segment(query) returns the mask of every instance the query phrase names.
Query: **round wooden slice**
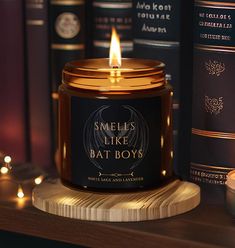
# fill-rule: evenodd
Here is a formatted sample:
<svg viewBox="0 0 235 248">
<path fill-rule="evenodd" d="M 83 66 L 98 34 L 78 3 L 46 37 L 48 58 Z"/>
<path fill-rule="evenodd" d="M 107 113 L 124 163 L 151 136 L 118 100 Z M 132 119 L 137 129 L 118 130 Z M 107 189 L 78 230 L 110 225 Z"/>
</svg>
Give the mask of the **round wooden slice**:
<svg viewBox="0 0 235 248">
<path fill-rule="evenodd" d="M 192 183 L 176 180 L 161 188 L 152 190 L 132 193 L 105 193 L 75 190 L 68 188 L 61 184 L 59 180 L 55 181 L 45 181 L 40 185 L 35 187 L 33 191 L 33 205 L 37 208 L 46 212 L 57 215 L 76 219 L 98 221 L 108 221 L 117 222 L 138 221 L 158 219 L 174 216 L 188 211 L 196 207 L 200 202 L 200 187 Z"/>
</svg>

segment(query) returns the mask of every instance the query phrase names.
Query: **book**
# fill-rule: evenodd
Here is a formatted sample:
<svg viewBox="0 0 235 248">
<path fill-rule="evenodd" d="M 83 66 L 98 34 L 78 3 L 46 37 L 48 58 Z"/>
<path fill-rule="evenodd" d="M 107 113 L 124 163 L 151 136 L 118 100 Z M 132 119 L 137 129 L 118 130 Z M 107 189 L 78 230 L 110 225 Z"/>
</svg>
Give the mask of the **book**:
<svg viewBox="0 0 235 248">
<path fill-rule="evenodd" d="M 26 87 L 24 73 L 25 68 L 24 53 L 24 29 L 23 6 L 23 2 L 20 0 L 2 0 L 0 3 L 0 8 L 1 30 L 2 33 L 0 41 L 1 54 L 0 59 L 0 72 L 1 76 L 0 91 L 0 151 L 6 155 L 11 156 L 13 163 L 18 163 L 27 161 L 29 157 L 29 148 L 27 144 L 27 135 L 26 131 L 28 128 L 26 117 L 27 117 L 26 104 L 27 95 L 26 94 Z"/>
<path fill-rule="evenodd" d="M 194 60 L 193 103 L 192 138 L 191 168 L 190 173 L 192 180 L 199 183 L 206 183 L 220 185 L 224 185 L 228 172 L 235 168 L 235 159 L 234 155 L 235 145 L 235 115 L 234 108 L 235 102 L 234 94 L 235 86 L 234 82 L 235 60 L 234 54 L 235 52 L 235 30 L 234 26 L 235 16 L 235 1 L 201 1 L 197 0 L 195 3 L 194 38 Z"/>
<path fill-rule="evenodd" d="M 93 13 L 92 0 L 87 0 L 85 4 L 85 30 L 86 28 L 85 37 L 85 45 L 86 43 L 85 50 L 85 58 L 93 58 L 93 24 Z"/>
<path fill-rule="evenodd" d="M 61 76 L 62 70 L 65 64 L 70 61 L 75 60 L 81 59 L 85 57 L 85 0 L 72 0 L 68 1 L 64 0 L 50 0 L 50 41 L 51 55 L 52 83 L 52 87 L 53 93 L 56 93 L 59 86 L 61 82 Z"/>
<path fill-rule="evenodd" d="M 109 57 L 109 51 L 111 36 L 111 31 L 112 27 L 115 27 L 120 38 L 121 44 L 122 53 L 122 57 L 131 57 L 133 49 L 132 26 L 132 0 L 120 0 L 116 1 L 112 0 L 93 0 L 92 3 L 92 16 L 93 38 L 93 51 L 92 53 L 93 57 Z"/>
<path fill-rule="evenodd" d="M 58 87 L 61 83 L 62 70 L 65 64 L 70 61 L 82 59 L 85 57 L 85 35 L 86 31 L 85 24 L 85 0 L 50 0 L 50 16 L 49 20 L 50 30 L 50 50 L 51 60 L 50 58 L 51 72 L 52 94 L 51 94 L 53 101 L 53 130 L 55 139 L 54 143 L 57 147 L 57 129 L 58 129 L 57 125 L 58 115 L 57 117 L 58 107 Z"/>
<path fill-rule="evenodd" d="M 179 95 L 180 109 L 179 114 L 178 147 L 178 164 L 177 168 L 178 174 L 181 178 L 185 180 L 189 180 L 190 176 L 190 166 L 189 166 L 191 159 L 191 138 L 192 116 L 192 102 L 193 70 L 193 22 L 194 4 L 194 0 L 181 0 L 181 14 L 180 21 L 181 19 L 180 30 L 181 28 L 180 37 L 180 70 Z"/>
<path fill-rule="evenodd" d="M 53 147 L 51 109 L 51 91 L 50 80 L 49 57 L 49 41 L 48 18 L 48 0 L 43 0 L 39 1 L 35 0 L 26 0 L 25 3 L 26 37 L 27 70 L 28 88 L 28 94 L 29 102 L 28 100 L 29 114 L 29 130 L 31 158 L 31 162 L 42 167 L 50 167 L 53 163 Z"/>
<path fill-rule="evenodd" d="M 178 163 L 178 140 L 179 122 L 180 100 L 181 55 L 181 6 L 182 4 L 180 0 L 169 0 L 165 1 L 161 0 L 134 0 L 133 3 L 134 43 L 134 56 L 140 58 L 160 60 L 165 63 L 166 69 L 167 79 L 173 87 L 174 92 L 173 103 L 173 112 L 174 158 L 174 166 L 176 174 L 180 175 L 180 167 Z"/>
</svg>

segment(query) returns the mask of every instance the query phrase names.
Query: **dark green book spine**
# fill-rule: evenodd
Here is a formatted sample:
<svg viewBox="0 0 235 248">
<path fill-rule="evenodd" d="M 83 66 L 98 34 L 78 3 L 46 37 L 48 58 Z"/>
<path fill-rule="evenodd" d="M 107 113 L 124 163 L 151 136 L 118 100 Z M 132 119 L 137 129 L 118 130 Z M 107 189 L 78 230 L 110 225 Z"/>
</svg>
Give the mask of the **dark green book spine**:
<svg viewBox="0 0 235 248">
<path fill-rule="evenodd" d="M 57 144 L 57 121 L 58 117 L 57 114 L 58 87 L 61 83 L 62 70 L 65 64 L 70 61 L 82 59 L 85 57 L 85 35 L 86 31 L 85 26 L 85 0 L 50 0 L 50 32 L 51 64 L 51 76 L 52 88 L 53 110 L 53 125 L 55 140 L 55 147 Z"/>
<path fill-rule="evenodd" d="M 116 1 L 112 0 L 92 0 L 92 6 L 93 18 L 92 16 L 93 24 L 92 22 L 93 30 L 93 57 L 109 57 L 109 49 L 111 37 L 111 29 L 114 25 L 120 37 L 122 50 L 122 57 L 131 57 L 133 48 L 132 31 L 132 1 L 128 0 L 120 0 Z"/>
<path fill-rule="evenodd" d="M 174 91 L 173 115 L 174 129 L 174 165 L 176 173 L 180 175 L 180 169 L 177 162 L 178 160 L 178 140 L 179 120 L 180 98 L 180 69 L 181 65 L 180 61 L 181 59 L 180 55 L 181 51 L 180 41 L 181 37 L 181 0 L 133 0 L 133 7 L 134 51 L 135 57 L 159 60 L 165 63 L 166 67 L 167 78 L 173 87 Z"/>
<path fill-rule="evenodd" d="M 63 67 L 67 62 L 84 58 L 85 54 L 85 0 L 50 0 L 50 29 L 51 38 L 51 58 L 52 78 L 53 92 L 57 92 L 58 85 L 61 83 L 61 75 Z"/>
<path fill-rule="evenodd" d="M 221 185 L 225 184 L 227 173 L 235 168 L 235 158 L 234 154 L 235 148 L 235 99 L 234 95 L 235 89 L 234 77 L 235 67 L 235 1 L 197 1 L 195 3 L 194 48 L 194 71 L 193 94 L 193 108 L 192 141 L 191 168 L 190 172 L 192 180 L 198 182 Z"/>
</svg>

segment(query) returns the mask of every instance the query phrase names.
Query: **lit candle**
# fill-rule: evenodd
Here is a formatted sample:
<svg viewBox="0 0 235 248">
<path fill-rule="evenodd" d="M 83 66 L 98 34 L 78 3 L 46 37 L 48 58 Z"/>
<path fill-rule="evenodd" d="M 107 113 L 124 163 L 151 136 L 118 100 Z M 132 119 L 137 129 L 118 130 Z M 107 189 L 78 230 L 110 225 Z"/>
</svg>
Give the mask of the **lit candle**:
<svg viewBox="0 0 235 248">
<path fill-rule="evenodd" d="M 135 59 L 121 59 L 119 39 L 114 29 L 110 51 L 110 59 L 95 59 L 76 61 L 67 63 L 63 71 L 63 82 L 59 89 L 59 144 L 61 181 L 66 185 L 89 189 L 102 190 L 135 190 L 156 187 L 172 179 L 172 89 L 165 79 L 164 64 L 158 61 Z"/>
</svg>

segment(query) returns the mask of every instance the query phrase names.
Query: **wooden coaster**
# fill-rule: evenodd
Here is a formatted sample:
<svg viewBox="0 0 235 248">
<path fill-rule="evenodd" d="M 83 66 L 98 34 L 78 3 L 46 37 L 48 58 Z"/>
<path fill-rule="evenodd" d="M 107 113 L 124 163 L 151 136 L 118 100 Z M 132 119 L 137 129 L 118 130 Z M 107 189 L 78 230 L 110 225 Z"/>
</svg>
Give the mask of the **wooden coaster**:
<svg viewBox="0 0 235 248">
<path fill-rule="evenodd" d="M 73 190 L 62 185 L 59 180 L 55 181 L 44 181 L 41 185 L 34 187 L 32 200 L 35 207 L 43 211 L 53 214 L 61 216 L 84 220 L 117 222 L 138 221 L 158 219 L 174 216 L 188 211 L 196 207 L 200 202 L 200 187 L 192 183 L 176 180 L 161 188 L 152 190 L 132 193 L 103 193 L 77 190 Z"/>
</svg>

